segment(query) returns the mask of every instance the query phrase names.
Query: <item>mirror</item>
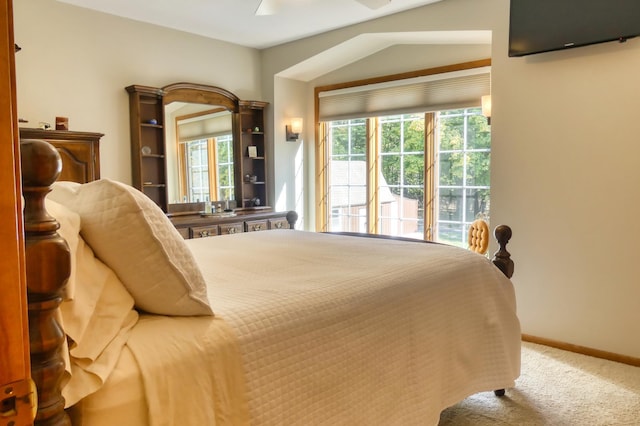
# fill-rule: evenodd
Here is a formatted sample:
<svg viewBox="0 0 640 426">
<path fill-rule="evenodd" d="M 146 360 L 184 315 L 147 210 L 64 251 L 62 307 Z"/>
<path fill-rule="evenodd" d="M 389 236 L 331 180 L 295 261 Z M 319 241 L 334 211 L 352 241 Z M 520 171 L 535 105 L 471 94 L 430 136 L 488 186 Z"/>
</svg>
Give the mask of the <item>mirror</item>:
<svg viewBox="0 0 640 426">
<path fill-rule="evenodd" d="M 162 88 L 164 112 L 167 178 L 167 193 L 169 204 L 174 204 L 234 200 L 238 183 L 234 179 L 234 147 L 239 138 L 236 122 L 239 109 L 239 100 L 234 94 L 218 87 L 187 83 L 177 83 Z"/>
</svg>

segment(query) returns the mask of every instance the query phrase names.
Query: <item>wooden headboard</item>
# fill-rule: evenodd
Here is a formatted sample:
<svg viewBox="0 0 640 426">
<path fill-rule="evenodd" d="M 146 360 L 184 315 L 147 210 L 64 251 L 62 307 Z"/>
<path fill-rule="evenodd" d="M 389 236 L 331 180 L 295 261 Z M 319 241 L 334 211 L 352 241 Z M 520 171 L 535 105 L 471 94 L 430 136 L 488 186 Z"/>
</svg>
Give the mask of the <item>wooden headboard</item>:
<svg viewBox="0 0 640 426">
<path fill-rule="evenodd" d="M 20 128 L 20 139 L 33 139 L 44 140 L 48 142 L 56 148 L 60 156 L 62 163 L 62 169 L 58 180 L 86 183 L 100 178 L 100 153 L 99 146 L 100 138 L 104 135 L 100 133 L 56 130 L 46 130 L 31 128 Z"/>
</svg>

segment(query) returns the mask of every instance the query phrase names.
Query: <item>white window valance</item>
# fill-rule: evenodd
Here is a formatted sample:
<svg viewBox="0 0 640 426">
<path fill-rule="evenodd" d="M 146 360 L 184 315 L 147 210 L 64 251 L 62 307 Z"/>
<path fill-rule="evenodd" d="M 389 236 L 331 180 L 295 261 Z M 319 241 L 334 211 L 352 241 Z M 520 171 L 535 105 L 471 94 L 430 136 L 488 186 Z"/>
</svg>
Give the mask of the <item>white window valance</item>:
<svg viewBox="0 0 640 426">
<path fill-rule="evenodd" d="M 178 121 L 178 141 L 181 143 L 195 140 L 206 139 L 232 133 L 231 124 L 231 119 L 229 115 L 217 115 L 213 115 L 203 116 L 196 118 L 187 119 Z"/>
<path fill-rule="evenodd" d="M 319 92 L 319 113 L 320 121 L 330 121 L 420 112 L 427 112 L 480 106 L 482 96 L 490 94 L 490 66 L 432 75 L 358 86 L 328 91 Z"/>
</svg>

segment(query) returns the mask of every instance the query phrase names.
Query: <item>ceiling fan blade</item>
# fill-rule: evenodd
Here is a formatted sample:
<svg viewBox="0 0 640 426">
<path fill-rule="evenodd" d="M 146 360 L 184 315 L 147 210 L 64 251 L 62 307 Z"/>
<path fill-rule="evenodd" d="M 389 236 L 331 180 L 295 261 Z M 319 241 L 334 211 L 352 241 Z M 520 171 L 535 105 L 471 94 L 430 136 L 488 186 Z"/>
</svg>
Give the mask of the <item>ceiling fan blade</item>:
<svg viewBox="0 0 640 426">
<path fill-rule="evenodd" d="M 261 0 L 261 1 L 256 10 L 254 15 L 272 15 L 278 13 L 282 8 L 285 2 L 281 0 Z"/>
<path fill-rule="evenodd" d="M 358 2 L 362 4 L 371 9 L 377 9 L 391 2 L 391 0 L 355 0 Z"/>
</svg>

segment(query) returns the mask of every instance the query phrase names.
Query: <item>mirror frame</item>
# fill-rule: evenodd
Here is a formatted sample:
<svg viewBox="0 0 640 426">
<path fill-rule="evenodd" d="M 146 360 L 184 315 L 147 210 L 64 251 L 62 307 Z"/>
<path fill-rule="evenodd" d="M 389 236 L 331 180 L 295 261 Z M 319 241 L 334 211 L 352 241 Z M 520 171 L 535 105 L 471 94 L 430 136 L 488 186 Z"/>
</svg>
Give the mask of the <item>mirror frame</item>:
<svg viewBox="0 0 640 426">
<path fill-rule="evenodd" d="M 234 152 L 240 144 L 241 133 L 239 125 L 240 99 L 233 93 L 225 89 L 215 86 L 184 82 L 178 82 L 161 87 L 162 95 L 163 112 L 165 106 L 173 102 L 181 102 L 203 104 L 222 107 L 231 112 Z M 241 183 L 236 180 L 237 174 L 234 169 L 234 194 L 241 194 Z"/>
</svg>

